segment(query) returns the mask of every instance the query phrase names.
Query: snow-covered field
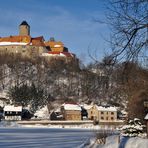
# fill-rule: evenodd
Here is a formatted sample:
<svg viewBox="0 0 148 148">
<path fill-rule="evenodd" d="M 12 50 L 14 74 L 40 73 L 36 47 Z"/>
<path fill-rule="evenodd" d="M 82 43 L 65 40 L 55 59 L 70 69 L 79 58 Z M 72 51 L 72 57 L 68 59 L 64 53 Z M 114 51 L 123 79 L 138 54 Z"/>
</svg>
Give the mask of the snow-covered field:
<svg viewBox="0 0 148 148">
<path fill-rule="evenodd" d="M 148 148 L 148 139 L 141 138 L 135 137 L 130 138 L 117 135 L 113 135 L 106 138 L 106 140 L 105 144 L 98 144 L 98 140 L 97 142 L 95 135 L 95 132 L 101 130 L 100 126 L 86 125 L 65 125 L 65 128 L 61 125 L 50 125 L 46 126 L 40 125 L 19 125 L 14 122 L 2 122 L 4 121 L 0 122 L 0 147 L 7 148 L 17 148 L 21 147 L 25 148 L 32 147 L 38 147 L 65 148 Z"/>
<path fill-rule="evenodd" d="M 0 128 L 0 148 L 43 148 L 75 148 L 79 147 L 82 143 L 91 137 L 93 137 L 94 133 L 92 131 L 80 130 L 62 129 L 58 129 L 40 128 Z"/>
</svg>

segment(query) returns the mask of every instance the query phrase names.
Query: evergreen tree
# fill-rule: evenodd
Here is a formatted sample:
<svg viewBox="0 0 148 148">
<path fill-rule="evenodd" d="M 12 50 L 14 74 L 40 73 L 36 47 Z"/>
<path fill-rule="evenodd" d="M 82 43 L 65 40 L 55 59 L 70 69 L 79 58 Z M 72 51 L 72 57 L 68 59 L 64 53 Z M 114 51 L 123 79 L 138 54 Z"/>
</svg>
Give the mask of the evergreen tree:
<svg viewBox="0 0 148 148">
<path fill-rule="evenodd" d="M 142 137 L 144 133 L 144 125 L 141 124 L 140 119 L 136 118 L 134 120 L 130 120 L 128 124 L 129 125 L 124 125 L 121 129 L 121 134 L 124 136 L 135 137 L 139 136 L 137 137 Z"/>
<path fill-rule="evenodd" d="M 48 97 L 50 96 L 47 92 L 46 94 L 42 88 L 37 88 L 33 82 L 31 85 L 32 86 L 25 84 L 24 84 L 20 86 L 15 86 L 9 89 L 9 91 L 8 95 L 11 100 L 12 100 L 13 104 L 20 104 L 24 107 L 28 106 L 29 105 L 32 112 L 34 112 L 45 105 L 47 105 L 49 101 L 50 98 Z"/>
</svg>

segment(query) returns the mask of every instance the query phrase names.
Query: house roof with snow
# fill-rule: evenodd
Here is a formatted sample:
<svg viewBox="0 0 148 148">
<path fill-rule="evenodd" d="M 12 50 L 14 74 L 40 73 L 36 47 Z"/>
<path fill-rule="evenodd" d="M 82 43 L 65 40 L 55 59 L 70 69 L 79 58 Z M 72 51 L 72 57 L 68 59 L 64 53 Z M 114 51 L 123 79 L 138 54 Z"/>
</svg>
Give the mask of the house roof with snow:
<svg viewBox="0 0 148 148">
<path fill-rule="evenodd" d="M 144 119 L 147 120 L 148 120 L 148 114 L 147 114 Z"/>
<path fill-rule="evenodd" d="M 93 106 L 94 105 L 89 105 L 85 104 L 81 107 L 83 107 L 87 110 L 91 109 Z"/>
<path fill-rule="evenodd" d="M 22 110 L 22 106 L 17 106 L 11 105 L 7 105 L 4 107 L 4 111 L 10 111 L 21 112 Z"/>
<path fill-rule="evenodd" d="M 117 111 L 116 107 L 108 107 L 98 106 L 96 105 L 97 110 L 100 111 L 105 111 L 116 112 Z"/>
<path fill-rule="evenodd" d="M 81 107 L 77 104 L 71 104 L 65 103 L 61 106 L 64 107 L 65 110 L 70 110 L 81 111 Z"/>
</svg>

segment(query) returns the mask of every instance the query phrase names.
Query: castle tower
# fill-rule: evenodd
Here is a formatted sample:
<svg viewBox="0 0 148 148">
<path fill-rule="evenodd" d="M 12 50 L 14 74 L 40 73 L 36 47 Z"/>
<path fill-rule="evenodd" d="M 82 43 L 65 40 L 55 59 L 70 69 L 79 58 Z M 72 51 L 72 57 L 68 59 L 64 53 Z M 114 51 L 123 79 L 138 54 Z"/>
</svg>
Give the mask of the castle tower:
<svg viewBox="0 0 148 148">
<path fill-rule="evenodd" d="M 30 35 L 30 27 L 26 21 L 23 21 L 19 26 L 19 35 L 21 36 L 26 35 Z"/>
</svg>

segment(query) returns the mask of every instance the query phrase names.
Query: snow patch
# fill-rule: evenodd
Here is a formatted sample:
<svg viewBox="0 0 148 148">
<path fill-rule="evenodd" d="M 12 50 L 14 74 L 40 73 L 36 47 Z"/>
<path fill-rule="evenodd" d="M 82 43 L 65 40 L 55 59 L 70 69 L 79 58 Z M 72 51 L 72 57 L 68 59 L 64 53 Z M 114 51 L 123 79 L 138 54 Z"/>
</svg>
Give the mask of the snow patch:
<svg viewBox="0 0 148 148">
<path fill-rule="evenodd" d="M 39 110 L 35 112 L 37 113 L 34 114 L 34 116 L 37 116 L 37 118 L 44 119 L 48 119 L 49 117 L 49 113 L 47 105 L 45 106 Z"/>
<path fill-rule="evenodd" d="M 79 105 L 75 104 L 67 104 L 65 103 L 61 106 L 63 106 L 65 110 L 74 110 L 81 111 L 81 107 Z"/>
<path fill-rule="evenodd" d="M 5 45 L 27 45 L 29 43 L 19 42 L 0 42 L 0 46 Z"/>
<path fill-rule="evenodd" d="M 99 111 L 107 111 L 116 112 L 118 110 L 114 107 L 106 107 L 100 106 L 96 106 Z"/>
<path fill-rule="evenodd" d="M 22 106 L 17 106 L 11 105 L 7 105 L 4 107 L 4 111 L 8 111 L 11 112 L 9 111 L 14 112 L 12 111 L 22 112 Z"/>
</svg>

